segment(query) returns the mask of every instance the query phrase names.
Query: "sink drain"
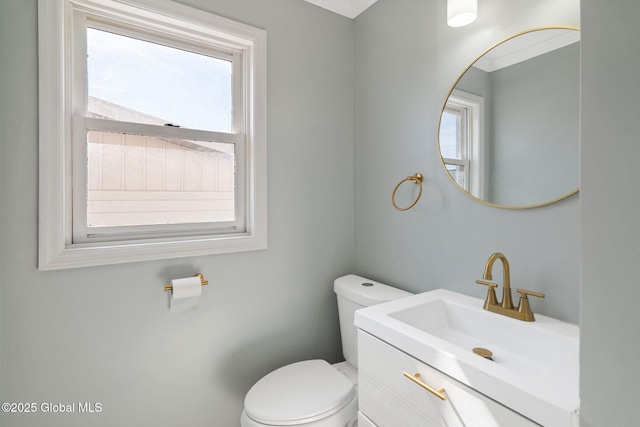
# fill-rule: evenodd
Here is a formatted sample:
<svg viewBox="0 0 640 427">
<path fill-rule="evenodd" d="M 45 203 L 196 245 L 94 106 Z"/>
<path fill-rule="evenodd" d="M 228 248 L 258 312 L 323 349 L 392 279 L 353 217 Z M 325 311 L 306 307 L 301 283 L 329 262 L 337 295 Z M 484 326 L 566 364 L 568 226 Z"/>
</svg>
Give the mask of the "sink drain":
<svg viewBox="0 0 640 427">
<path fill-rule="evenodd" d="M 473 347 L 473 352 L 478 355 L 486 359 L 494 361 L 492 360 L 493 353 L 489 350 L 485 348 L 478 347 L 474 348 Z"/>
</svg>

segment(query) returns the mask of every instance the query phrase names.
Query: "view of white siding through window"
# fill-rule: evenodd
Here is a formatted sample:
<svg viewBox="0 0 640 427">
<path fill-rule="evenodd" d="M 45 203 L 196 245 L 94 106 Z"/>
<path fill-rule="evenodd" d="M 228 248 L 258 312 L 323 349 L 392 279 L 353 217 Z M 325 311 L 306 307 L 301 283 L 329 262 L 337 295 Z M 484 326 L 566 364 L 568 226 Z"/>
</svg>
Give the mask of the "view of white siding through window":
<svg viewBox="0 0 640 427">
<path fill-rule="evenodd" d="M 192 140 L 125 133 L 90 131 L 87 137 L 87 164 L 88 170 L 87 223 L 90 227 L 235 221 L 235 181 L 234 144 L 201 140 Z M 221 132 L 232 132 L 232 66 L 231 61 L 89 28 L 87 32 L 88 117 L 127 122 Z"/>
</svg>

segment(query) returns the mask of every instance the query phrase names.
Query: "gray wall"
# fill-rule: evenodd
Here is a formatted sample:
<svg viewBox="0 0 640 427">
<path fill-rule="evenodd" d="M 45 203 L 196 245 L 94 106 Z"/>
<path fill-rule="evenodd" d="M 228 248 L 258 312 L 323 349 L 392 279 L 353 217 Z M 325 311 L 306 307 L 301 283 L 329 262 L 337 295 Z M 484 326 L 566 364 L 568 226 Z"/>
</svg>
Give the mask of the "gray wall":
<svg viewBox="0 0 640 427">
<path fill-rule="evenodd" d="M 640 169 L 637 161 L 640 156 L 640 143 L 637 128 L 640 118 L 640 86 L 637 79 L 640 66 L 640 28 L 635 21 L 640 12 L 640 2 L 633 0 L 606 2 L 599 0 L 582 0 L 583 49 L 582 53 L 581 182 L 582 294 L 581 303 L 581 385 L 582 427 L 621 426 L 638 426 L 637 406 L 640 383 L 638 332 L 640 315 L 637 305 L 640 300 L 640 227 L 638 221 L 640 217 Z"/>
<path fill-rule="evenodd" d="M 575 43 L 526 61 L 490 73 L 492 100 L 489 113 L 492 123 L 491 131 L 489 200 L 495 204 L 528 205 L 554 199 L 566 194 L 578 187 L 579 160 L 580 45 Z"/>
<path fill-rule="evenodd" d="M 4 0 L 0 15 L 0 56 L 1 62 L 0 139 L 0 400 L 48 402 L 99 401 L 105 405 L 101 415 L 0 415 L 2 426 L 76 426 L 153 425 L 230 426 L 236 423 L 244 394 L 252 382 L 277 365 L 308 357 L 340 358 L 331 279 L 350 270 L 415 291 L 444 287 L 480 297 L 485 291 L 475 284 L 491 251 L 503 250 L 512 262 L 513 284 L 547 293 L 546 300 L 532 300 L 533 310 L 581 324 L 581 376 L 582 426 L 636 426 L 635 404 L 640 372 L 631 364 L 639 350 L 634 333 L 640 317 L 633 303 L 640 300 L 638 253 L 640 204 L 637 136 L 630 129 L 639 119 L 637 77 L 640 31 L 632 19 L 640 14 L 637 0 L 582 0 L 582 106 L 581 194 L 554 205 L 529 211 L 506 211 L 482 205 L 461 194 L 446 177 L 437 155 L 436 126 L 443 100 L 456 75 L 485 47 L 523 29 L 545 24 L 579 25 L 577 1 L 483 0 L 479 20 L 466 28 L 450 29 L 444 24 L 445 2 L 437 0 L 381 0 L 353 22 L 295 0 L 189 1 L 210 10 L 269 30 L 269 250 L 261 252 L 42 273 L 36 270 L 37 232 L 37 61 L 35 0 Z M 212 281 L 201 297 L 199 310 L 176 317 L 168 314 L 162 283 L 200 270 Z M 409 212 L 396 212 L 388 197 L 398 180 L 418 170 L 427 177 L 423 199 Z"/>
<path fill-rule="evenodd" d="M 355 271 L 381 281 L 401 286 L 416 292 L 442 287 L 483 298 L 487 289 L 474 283 L 481 277 L 487 257 L 495 251 L 502 251 L 509 258 L 513 286 L 546 293 L 545 300 L 531 300 L 534 311 L 575 323 L 579 323 L 580 264 L 579 251 L 579 195 L 543 208 L 516 211 L 493 208 L 471 199 L 453 185 L 441 164 L 437 141 L 437 127 L 442 106 L 451 86 L 459 75 L 478 54 L 503 39 L 524 30 L 545 25 L 579 25 L 579 0 L 547 0 L 541 1 L 483 0 L 477 21 L 467 27 L 451 28 L 446 25 L 446 2 L 437 0 L 380 0 L 355 20 L 355 73 Z M 419 171 L 425 176 L 425 186 L 422 198 L 415 208 L 404 212 L 395 211 L 390 202 L 390 194 L 398 180 Z"/>
<path fill-rule="evenodd" d="M 238 425 L 245 393 L 256 380 L 274 368 L 300 359 L 321 358 L 336 362 L 341 358 L 336 303 L 332 288 L 334 278 L 350 272 L 353 262 L 353 135 L 353 22 L 299 0 L 191 0 L 184 3 L 262 28 L 268 31 L 268 161 L 269 247 L 266 251 L 48 272 L 37 272 L 38 175 L 37 16 L 37 0 L 3 0 L 0 6 L 1 86 L 0 111 L 1 229 L 0 402 L 102 402 L 101 414 L 0 414 L 1 426 L 118 426 L 149 425 L 173 427 L 177 425 L 226 427 Z M 163 287 L 170 279 L 190 275 L 201 271 L 209 280 L 195 311 L 174 316 L 169 312 Z"/>
</svg>

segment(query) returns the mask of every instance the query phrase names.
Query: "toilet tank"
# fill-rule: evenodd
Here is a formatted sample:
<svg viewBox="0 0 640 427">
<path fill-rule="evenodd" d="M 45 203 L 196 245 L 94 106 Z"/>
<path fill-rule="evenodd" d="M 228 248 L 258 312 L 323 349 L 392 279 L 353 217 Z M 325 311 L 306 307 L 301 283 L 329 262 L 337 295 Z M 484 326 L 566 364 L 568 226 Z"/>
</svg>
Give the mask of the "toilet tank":
<svg viewBox="0 0 640 427">
<path fill-rule="evenodd" d="M 352 365 L 357 368 L 357 329 L 354 325 L 354 319 L 355 311 L 362 308 L 408 296 L 413 294 L 369 279 L 354 275 L 347 275 L 334 280 L 334 290 L 337 296 L 339 318 L 343 352 L 345 359 Z"/>
</svg>

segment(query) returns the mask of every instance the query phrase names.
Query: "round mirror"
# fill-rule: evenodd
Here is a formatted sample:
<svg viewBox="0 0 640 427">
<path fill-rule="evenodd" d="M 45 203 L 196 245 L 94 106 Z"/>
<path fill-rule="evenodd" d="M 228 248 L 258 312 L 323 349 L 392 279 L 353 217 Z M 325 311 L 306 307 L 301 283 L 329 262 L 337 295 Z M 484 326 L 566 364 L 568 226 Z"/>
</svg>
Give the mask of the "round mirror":
<svg viewBox="0 0 640 427">
<path fill-rule="evenodd" d="M 458 187 L 474 198 L 490 205 L 506 208 L 528 208 L 549 204 L 577 193 L 579 180 L 579 143 L 580 31 L 574 27 L 548 27 L 529 30 L 511 37 L 492 47 L 476 59 L 456 80 L 443 106 L 439 127 L 439 145 L 442 162 L 449 175 Z"/>
</svg>

